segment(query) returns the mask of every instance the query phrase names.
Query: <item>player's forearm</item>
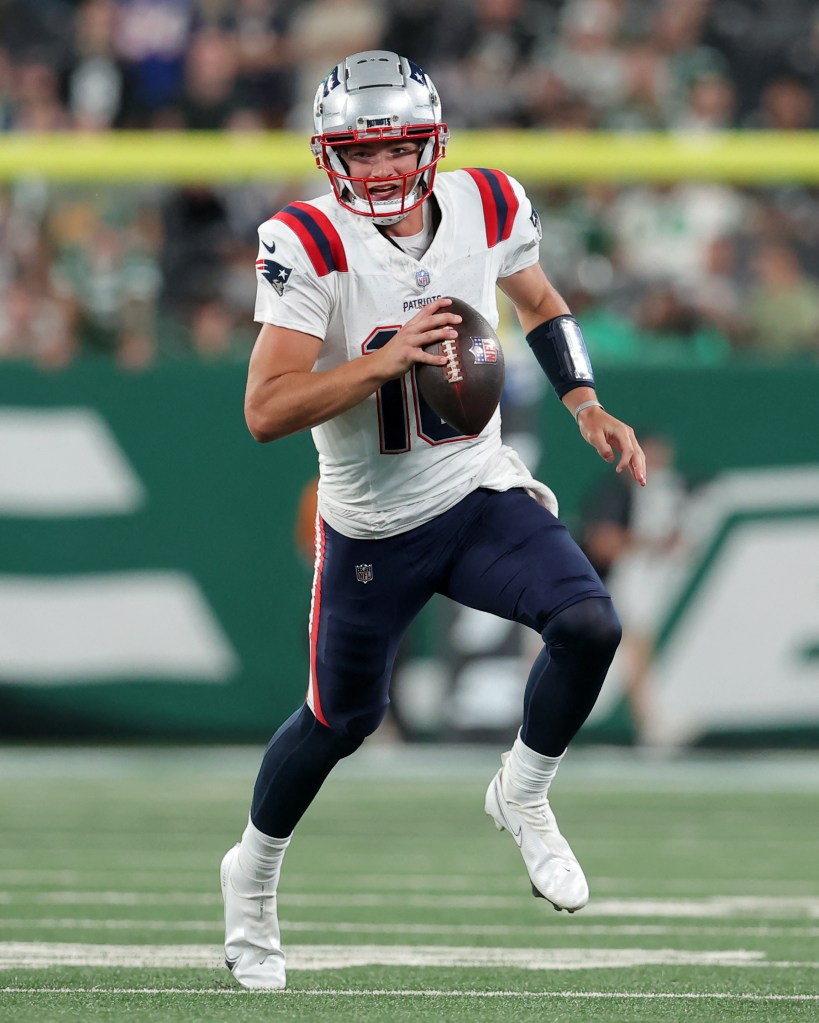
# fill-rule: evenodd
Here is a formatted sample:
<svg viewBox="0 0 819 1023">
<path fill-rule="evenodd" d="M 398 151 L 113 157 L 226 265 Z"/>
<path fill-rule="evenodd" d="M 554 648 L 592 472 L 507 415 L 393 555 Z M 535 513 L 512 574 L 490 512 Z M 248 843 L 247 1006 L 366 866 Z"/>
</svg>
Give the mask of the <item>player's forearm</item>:
<svg viewBox="0 0 819 1023">
<path fill-rule="evenodd" d="M 245 401 L 245 418 L 251 434 L 260 442 L 269 442 L 318 425 L 352 408 L 378 389 L 384 381 L 383 374 L 378 372 L 378 360 L 371 358 L 359 358 L 329 371 L 319 372 L 290 372 L 262 381 L 249 383 Z"/>
</svg>

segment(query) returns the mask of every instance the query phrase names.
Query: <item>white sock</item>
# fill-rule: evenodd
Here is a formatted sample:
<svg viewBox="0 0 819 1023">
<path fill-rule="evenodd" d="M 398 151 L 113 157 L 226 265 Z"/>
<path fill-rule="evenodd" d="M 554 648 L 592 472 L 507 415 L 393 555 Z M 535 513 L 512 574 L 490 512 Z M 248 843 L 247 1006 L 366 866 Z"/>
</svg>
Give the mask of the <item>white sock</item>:
<svg viewBox="0 0 819 1023">
<path fill-rule="evenodd" d="M 518 734 L 503 769 L 502 778 L 502 790 L 506 799 L 523 805 L 541 800 L 547 795 L 550 785 L 565 754 L 555 757 L 541 755 L 524 744 Z"/>
<path fill-rule="evenodd" d="M 260 831 L 249 821 L 242 836 L 237 857 L 239 868 L 246 881 L 252 884 L 268 886 L 273 890 L 277 890 L 284 855 L 292 837 L 280 838 L 268 836 Z"/>
</svg>

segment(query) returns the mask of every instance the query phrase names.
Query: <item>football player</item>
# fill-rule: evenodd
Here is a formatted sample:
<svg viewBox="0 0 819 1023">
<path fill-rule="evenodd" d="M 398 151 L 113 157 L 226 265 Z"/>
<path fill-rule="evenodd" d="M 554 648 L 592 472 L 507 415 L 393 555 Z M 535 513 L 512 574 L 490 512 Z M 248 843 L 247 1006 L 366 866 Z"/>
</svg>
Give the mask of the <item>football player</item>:
<svg viewBox="0 0 819 1023">
<path fill-rule="evenodd" d="M 555 496 L 502 441 L 498 411 L 478 436 L 463 436 L 430 411 L 416 387 L 413 366 L 446 362 L 425 347 L 457 335 L 446 295 L 459 296 L 497 326 L 496 285 L 512 300 L 535 357 L 586 440 L 606 460 L 645 485 L 645 458 L 631 428 L 603 410 L 579 325 L 539 265 L 539 219 L 521 184 L 498 169 L 473 169 L 437 174 L 449 138 L 436 88 L 418 64 L 393 52 L 369 51 L 352 55 L 334 67 L 316 91 L 312 151 L 330 181 L 331 192 L 311 202 L 293 202 L 259 227 L 257 320 L 262 324 L 249 364 L 245 411 L 254 438 L 265 443 L 310 428 L 317 449 L 320 472 L 307 701 L 276 731 L 264 754 L 243 839 L 225 855 L 220 871 L 226 922 L 225 955 L 234 978 L 246 988 L 284 988 L 285 967 L 276 912 L 276 893 L 282 862 L 294 828 L 337 762 L 355 751 L 384 718 L 396 649 L 409 623 L 434 593 L 530 626 L 544 639 L 526 684 L 520 732 L 486 792 L 485 813 L 518 844 L 534 894 L 571 913 L 587 903 L 588 883 L 549 806 L 548 790 L 568 744 L 584 722 L 596 699 L 620 638 L 620 625 L 607 591 L 557 515 Z"/>
</svg>

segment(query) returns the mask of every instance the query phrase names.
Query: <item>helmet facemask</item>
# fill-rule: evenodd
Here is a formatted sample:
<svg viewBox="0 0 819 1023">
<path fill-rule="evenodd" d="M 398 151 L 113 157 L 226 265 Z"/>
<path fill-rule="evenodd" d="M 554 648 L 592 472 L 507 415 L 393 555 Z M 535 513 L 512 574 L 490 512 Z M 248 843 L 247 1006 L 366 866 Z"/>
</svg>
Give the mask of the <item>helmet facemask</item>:
<svg viewBox="0 0 819 1023">
<path fill-rule="evenodd" d="M 446 125 L 440 121 L 440 103 L 429 77 L 413 62 L 388 51 L 367 51 L 348 58 L 334 69 L 319 87 L 316 96 L 314 114 L 316 132 L 310 140 L 317 166 L 327 172 L 337 201 L 352 213 L 369 218 L 378 226 L 388 226 L 398 222 L 426 200 L 432 191 L 437 163 L 444 155 L 449 135 Z M 342 150 L 354 144 L 402 141 L 420 142 L 416 169 L 403 174 L 382 178 L 350 176 Z M 371 189 L 390 184 L 398 188 L 401 193 L 382 200 Z M 362 194 L 355 193 L 356 184 Z"/>
</svg>

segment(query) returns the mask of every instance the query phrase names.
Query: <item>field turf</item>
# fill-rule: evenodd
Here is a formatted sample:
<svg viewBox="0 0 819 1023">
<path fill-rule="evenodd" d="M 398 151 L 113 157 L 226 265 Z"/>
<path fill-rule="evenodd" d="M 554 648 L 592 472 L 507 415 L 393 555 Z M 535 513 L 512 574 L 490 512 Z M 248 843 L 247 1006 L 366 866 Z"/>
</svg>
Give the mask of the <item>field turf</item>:
<svg viewBox="0 0 819 1023">
<path fill-rule="evenodd" d="M 279 911 L 289 964 L 289 991 L 251 994 L 237 989 L 222 965 L 218 861 L 241 832 L 260 751 L 240 749 L 117 749 L 5 748 L 0 759 L 0 1021 L 261 1021 L 504 1021 L 550 1023 L 740 1020 L 783 1023 L 819 1019 L 817 940 L 819 936 L 819 766 L 802 756 L 692 757 L 666 760 L 617 751 L 572 750 L 553 789 L 553 806 L 589 877 L 593 898 L 584 910 L 571 916 L 531 897 L 517 849 L 482 813 L 483 792 L 496 767 L 497 751 L 371 746 L 340 766 L 301 825 L 286 858 Z"/>
</svg>

